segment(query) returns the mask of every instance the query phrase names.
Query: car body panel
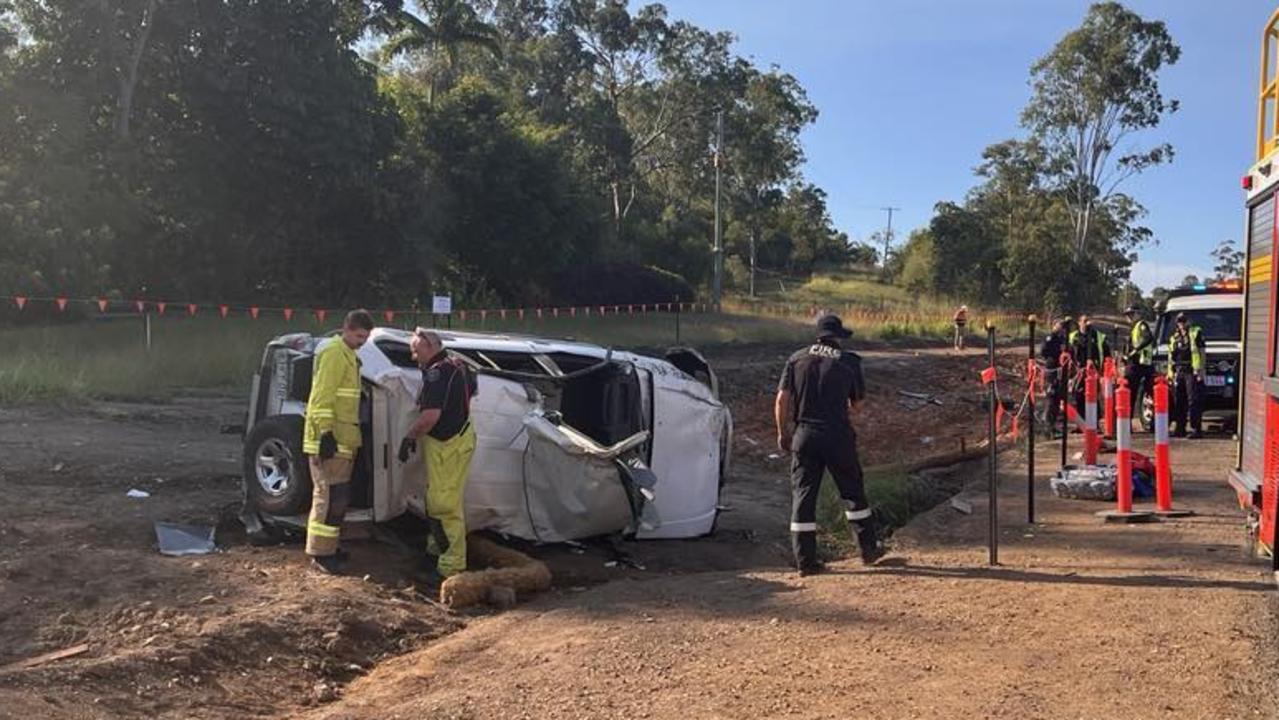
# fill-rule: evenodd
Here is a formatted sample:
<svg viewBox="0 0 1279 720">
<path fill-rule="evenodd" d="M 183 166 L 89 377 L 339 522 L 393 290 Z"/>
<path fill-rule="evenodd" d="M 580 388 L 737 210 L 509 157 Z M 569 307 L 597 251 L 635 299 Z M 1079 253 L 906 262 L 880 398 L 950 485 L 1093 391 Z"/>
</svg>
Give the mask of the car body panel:
<svg viewBox="0 0 1279 720">
<path fill-rule="evenodd" d="M 717 398 L 715 375 L 697 352 L 680 348 L 681 361 L 703 369 L 697 379 L 667 361 L 576 342 L 439 330 L 444 346 L 476 368 L 478 388 L 470 408 L 478 446 L 468 475 L 465 502 L 469 529 L 486 529 L 531 540 L 557 541 L 625 531 L 643 538 L 683 538 L 704 535 L 713 529 L 732 426 L 729 411 Z M 425 515 L 424 498 L 428 480 L 420 452 L 401 464 L 396 457 L 400 440 L 416 418 L 422 373 L 407 358 L 408 331 L 377 327 L 358 352 L 368 407 L 373 520 L 382 522 L 408 512 Z M 305 413 L 305 400 L 288 396 L 309 387 L 309 358 L 321 338 L 296 334 L 278 338 L 268 345 L 250 397 L 249 426 L 267 416 Z M 563 422 L 539 388 L 566 386 L 582 373 L 610 370 L 606 380 L 635 388 L 600 400 L 605 403 L 637 402 L 639 407 L 615 409 L 605 433 L 617 435 L 628 424 L 638 424 L 612 445 L 604 445 Z M 636 478 L 649 478 L 652 488 L 636 488 Z M 511 364 L 532 371 L 526 375 L 508 370 Z"/>
</svg>

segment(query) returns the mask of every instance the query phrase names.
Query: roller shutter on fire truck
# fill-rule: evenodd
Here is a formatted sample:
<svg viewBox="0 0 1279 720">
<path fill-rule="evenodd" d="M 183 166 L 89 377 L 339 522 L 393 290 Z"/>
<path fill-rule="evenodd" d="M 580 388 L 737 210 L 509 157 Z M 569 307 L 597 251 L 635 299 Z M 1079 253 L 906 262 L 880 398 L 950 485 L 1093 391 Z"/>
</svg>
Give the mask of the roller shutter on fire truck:
<svg viewBox="0 0 1279 720">
<path fill-rule="evenodd" d="M 1245 391 L 1242 398 L 1242 469 L 1257 482 L 1265 476 L 1265 450 L 1267 406 L 1266 379 L 1270 369 L 1270 356 L 1271 264 L 1275 224 L 1275 197 L 1273 194 L 1250 209 L 1247 286 L 1247 303 L 1245 319 L 1244 382 Z"/>
</svg>

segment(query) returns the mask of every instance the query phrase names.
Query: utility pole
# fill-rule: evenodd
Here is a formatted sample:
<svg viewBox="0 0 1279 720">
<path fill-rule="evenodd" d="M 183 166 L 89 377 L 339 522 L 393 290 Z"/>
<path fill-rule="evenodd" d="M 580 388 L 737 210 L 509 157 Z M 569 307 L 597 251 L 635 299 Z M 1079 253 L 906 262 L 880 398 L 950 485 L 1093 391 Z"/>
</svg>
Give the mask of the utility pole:
<svg viewBox="0 0 1279 720">
<path fill-rule="evenodd" d="M 716 142 L 714 156 L 715 183 L 714 218 L 713 298 L 713 304 L 717 312 L 721 310 L 722 295 L 723 251 L 721 232 L 721 152 L 723 144 L 723 109 L 716 109 Z"/>
<path fill-rule="evenodd" d="M 882 261 L 882 267 L 887 268 L 887 264 L 889 259 L 889 252 L 892 239 L 892 219 L 894 211 L 900 211 L 902 208 L 889 206 L 880 208 L 887 212 L 887 226 L 884 237 L 884 249 Z"/>
<path fill-rule="evenodd" d="M 750 254 L 750 285 L 749 290 L 751 299 L 755 299 L 756 291 L 756 236 L 753 229 L 750 234 L 750 244 L 749 248 Z"/>
</svg>

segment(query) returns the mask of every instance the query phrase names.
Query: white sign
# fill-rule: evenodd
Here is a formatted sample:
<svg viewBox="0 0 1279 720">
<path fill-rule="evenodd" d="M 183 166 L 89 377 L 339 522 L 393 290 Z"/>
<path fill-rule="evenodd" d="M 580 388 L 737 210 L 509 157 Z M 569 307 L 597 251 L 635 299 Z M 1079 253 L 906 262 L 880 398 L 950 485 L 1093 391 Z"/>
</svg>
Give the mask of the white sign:
<svg viewBox="0 0 1279 720">
<path fill-rule="evenodd" d="M 436 315 L 450 315 L 452 308 L 451 296 L 434 296 L 433 299 L 432 313 Z"/>
</svg>

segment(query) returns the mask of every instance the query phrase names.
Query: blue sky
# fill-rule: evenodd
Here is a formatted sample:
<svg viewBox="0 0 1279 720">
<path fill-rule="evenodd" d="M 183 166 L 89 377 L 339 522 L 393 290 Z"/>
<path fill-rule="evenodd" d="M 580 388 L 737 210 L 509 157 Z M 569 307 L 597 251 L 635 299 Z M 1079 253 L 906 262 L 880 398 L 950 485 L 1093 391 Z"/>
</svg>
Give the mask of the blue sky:
<svg viewBox="0 0 1279 720">
<path fill-rule="evenodd" d="M 961 199 L 973 183 L 972 169 L 986 145 L 1019 134 L 1018 116 L 1029 95 L 1029 66 L 1082 20 L 1089 3 L 1060 0 L 789 0 L 664 0 L 672 16 L 738 35 L 737 51 L 762 65 L 777 64 L 800 79 L 821 115 L 804 134 L 808 177 L 826 190 L 836 225 L 861 240 L 885 225 L 884 205 L 903 208 L 894 218 L 894 231 L 926 226 L 936 201 Z M 1147 18 L 1164 20 L 1183 51 L 1179 62 L 1162 73 L 1164 95 L 1181 100 L 1182 108 L 1159 128 L 1136 139 L 1138 143 L 1172 142 L 1178 155 L 1172 164 L 1155 169 L 1123 186 L 1150 210 L 1146 222 L 1160 242 L 1142 250 L 1132 278 L 1146 290 L 1157 284 L 1174 285 L 1187 273 L 1211 271 L 1210 251 L 1223 237 L 1239 241 L 1244 227 L 1239 180 L 1253 160 L 1259 40 L 1264 22 L 1275 8 L 1274 1 L 1133 0 L 1125 4 Z"/>
</svg>

